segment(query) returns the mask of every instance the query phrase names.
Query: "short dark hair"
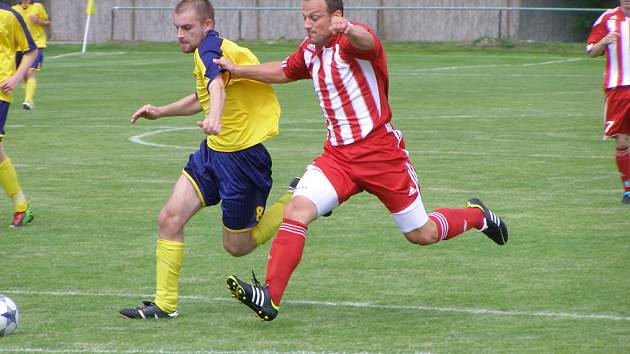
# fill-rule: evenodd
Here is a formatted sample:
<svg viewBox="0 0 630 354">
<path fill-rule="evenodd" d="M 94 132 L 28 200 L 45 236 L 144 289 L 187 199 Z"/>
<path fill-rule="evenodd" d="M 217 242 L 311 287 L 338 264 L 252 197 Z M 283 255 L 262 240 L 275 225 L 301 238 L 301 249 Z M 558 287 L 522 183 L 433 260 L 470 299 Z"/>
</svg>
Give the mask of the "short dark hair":
<svg viewBox="0 0 630 354">
<path fill-rule="evenodd" d="M 325 0 L 328 9 L 328 13 L 331 14 L 337 11 L 338 10 L 340 10 L 343 16 L 344 7 L 343 6 L 343 0 Z"/>
<path fill-rule="evenodd" d="M 208 19 L 214 21 L 214 9 L 212 5 L 209 0 L 182 0 L 175 6 L 175 13 L 180 13 L 184 11 L 192 8 L 202 22 Z"/>
</svg>

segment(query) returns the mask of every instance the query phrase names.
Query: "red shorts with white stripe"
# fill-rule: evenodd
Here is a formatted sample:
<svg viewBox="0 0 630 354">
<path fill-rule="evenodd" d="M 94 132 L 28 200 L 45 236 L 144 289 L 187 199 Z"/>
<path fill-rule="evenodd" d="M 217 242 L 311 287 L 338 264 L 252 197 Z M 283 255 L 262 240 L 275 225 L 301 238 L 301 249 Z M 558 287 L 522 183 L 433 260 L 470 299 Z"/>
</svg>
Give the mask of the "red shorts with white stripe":
<svg viewBox="0 0 630 354">
<path fill-rule="evenodd" d="M 396 213 L 405 209 L 417 199 L 420 187 L 415 169 L 409 159 L 401 133 L 393 129 L 390 124 L 374 130 L 364 139 L 356 143 L 345 146 L 333 146 L 326 142 L 324 152 L 312 163 L 321 170 L 334 187 L 340 204 L 355 194 L 366 191 L 377 196 L 391 213 Z"/>
<path fill-rule="evenodd" d="M 621 86 L 606 91 L 605 128 L 604 134 L 609 137 L 614 136 L 617 134 L 630 134 L 630 86 Z"/>
</svg>

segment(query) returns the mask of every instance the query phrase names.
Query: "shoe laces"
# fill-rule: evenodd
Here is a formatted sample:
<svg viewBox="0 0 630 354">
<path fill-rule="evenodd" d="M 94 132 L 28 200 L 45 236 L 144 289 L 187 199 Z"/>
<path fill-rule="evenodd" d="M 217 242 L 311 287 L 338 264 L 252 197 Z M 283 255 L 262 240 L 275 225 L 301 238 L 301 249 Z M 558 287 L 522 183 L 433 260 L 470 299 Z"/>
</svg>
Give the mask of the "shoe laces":
<svg viewBox="0 0 630 354">
<path fill-rule="evenodd" d="M 255 274 L 253 270 L 252 271 L 252 281 L 256 287 L 260 288 L 261 287 L 262 287 Z"/>
</svg>

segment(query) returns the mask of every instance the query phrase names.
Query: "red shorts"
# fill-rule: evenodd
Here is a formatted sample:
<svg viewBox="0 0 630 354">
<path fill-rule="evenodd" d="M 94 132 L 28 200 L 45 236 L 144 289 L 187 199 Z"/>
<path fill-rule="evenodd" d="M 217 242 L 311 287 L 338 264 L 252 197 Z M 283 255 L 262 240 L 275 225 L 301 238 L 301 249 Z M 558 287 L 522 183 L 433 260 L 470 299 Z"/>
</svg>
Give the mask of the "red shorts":
<svg viewBox="0 0 630 354">
<path fill-rule="evenodd" d="M 630 134 L 630 86 L 622 86 L 606 91 L 605 125 L 604 135 L 611 137 L 617 134 Z"/>
<path fill-rule="evenodd" d="M 340 204 L 355 194 L 366 191 L 377 196 L 391 213 L 396 213 L 402 211 L 417 199 L 420 187 L 415 169 L 409 160 L 401 132 L 394 130 L 389 124 L 384 127 L 379 127 L 360 142 L 345 146 L 333 146 L 326 142 L 324 152 L 312 163 L 321 170 L 334 187 Z"/>
</svg>

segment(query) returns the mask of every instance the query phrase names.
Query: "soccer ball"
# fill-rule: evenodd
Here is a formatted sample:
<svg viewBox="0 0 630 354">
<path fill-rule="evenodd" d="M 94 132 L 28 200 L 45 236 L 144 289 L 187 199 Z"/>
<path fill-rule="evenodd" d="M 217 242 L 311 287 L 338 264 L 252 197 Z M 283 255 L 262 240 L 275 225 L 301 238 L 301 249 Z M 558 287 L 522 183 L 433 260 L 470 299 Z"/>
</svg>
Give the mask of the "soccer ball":
<svg viewBox="0 0 630 354">
<path fill-rule="evenodd" d="M 0 294 L 0 337 L 9 335 L 13 333 L 17 327 L 19 318 L 19 314 L 17 306 L 14 301 L 4 295 Z"/>
</svg>

